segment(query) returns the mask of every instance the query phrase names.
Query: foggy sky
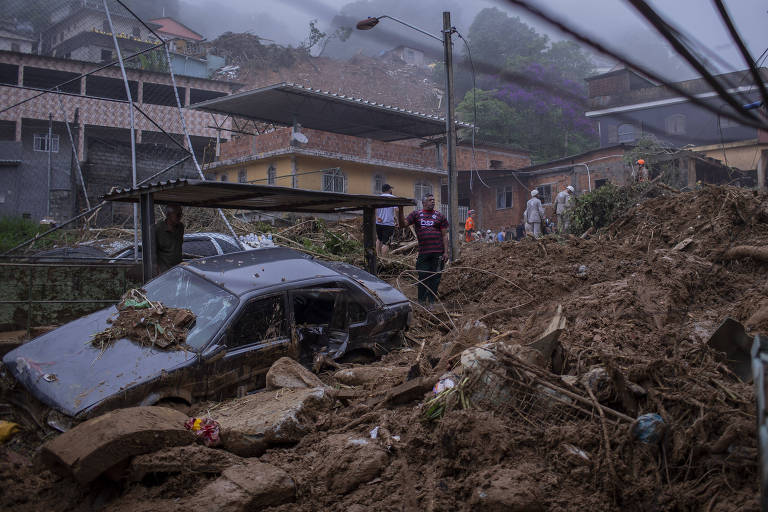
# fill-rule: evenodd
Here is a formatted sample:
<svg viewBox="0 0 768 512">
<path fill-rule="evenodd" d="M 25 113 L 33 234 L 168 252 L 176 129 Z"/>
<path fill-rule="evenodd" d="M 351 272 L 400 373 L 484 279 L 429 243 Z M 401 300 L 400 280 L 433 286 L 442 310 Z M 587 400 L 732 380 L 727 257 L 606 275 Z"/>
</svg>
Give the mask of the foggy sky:
<svg viewBox="0 0 768 512">
<path fill-rule="evenodd" d="M 334 18 L 350 0 L 226 0 L 226 9 L 217 6 L 214 16 L 207 7 L 213 4 L 210 0 L 181 0 L 186 5 L 184 21 L 211 40 L 226 30 L 237 32 L 247 31 L 282 44 L 297 45 L 307 37 L 309 20 L 317 19 L 320 30 L 328 31 Z M 551 12 L 591 37 L 622 53 L 634 51 L 641 64 L 654 68 L 637 46 L 644 41 L 662 41 L 660 37 L 640 15 L 623 0 L 534 0 L 541 9 Z M 662 16 L 712 52 L 708 68 L 715 72 L 728 72 L 746 67 L 710 0 L 650 0 L 652 4 Z M 502 0 L 447 0 L 443 2 L 422 0 L 384 2 L 380 0 L 375 5 L 386 5 L 397 12 L 367 12 L 366 8 L 356 10 L 367 13 L 362 16 L 390 14 L 434 33 L 439 33 L 442 21 L 441 9 L 451 9 L 454 24 L 460 32 L 466 34 L 476 13 L 483 8 L 493 6 L 518 16 L 555 40 L 564 38 L 548 26 Z M 726 4 L 738 29 L 755 59 L 768 47 L 768 14 L 766 0 L 726 0 Z M 364 38 L 377 38 L 383 46 L 413 43 L 428 46 L 437 43 L 389 20 L 385 20 L 371 32 L 354 32 L 348 43 L 350 47 L 371 43 Z M 669 78 L 681 79 L 697 76 L 688 68 L 679 71 L 680 75 Z M 364 0 L 355 4 L 367 4 Z"/>
</svg>

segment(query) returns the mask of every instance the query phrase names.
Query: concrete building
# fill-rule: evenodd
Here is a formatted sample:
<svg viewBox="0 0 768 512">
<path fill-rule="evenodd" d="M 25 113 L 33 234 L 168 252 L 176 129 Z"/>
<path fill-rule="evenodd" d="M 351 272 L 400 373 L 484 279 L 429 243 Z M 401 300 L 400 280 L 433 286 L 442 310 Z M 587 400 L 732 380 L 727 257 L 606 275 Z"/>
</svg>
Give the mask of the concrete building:
<svg viewBox="0 0 768 512">
<path fill-rule="evenodd" d="M 0 51 L 9 51 L 23 53 L 32 53 L 36 46 L 36 42 L 31 25 L 19 23 L 14 19 L 6 19 L 0 19 Z"/>
<path fill-rule="evenodd" d="M 0 215 L 24 215 L 36 220 L 49 215 L 57 219 L 66 219 L 83 207 L 84 203 L 64 119 L 69 121 L 79 160 L 86 175 L 89 198 L 93 204 L 112 186 L 130 184 L 131 174 L 130 154 L 124 150 L 130 143 L 129 117 L 124 84 L 119 68 L 111 67 L 85 77 L 79 76 L 92 70 L 92 63 L 11 52 L 0 51 L 0 105 L 7 110 L 0 114 L 0 162 L 4 163 L 0 177 Z M 179 159 L 184 151 L 173 143 L 153 122 L 184 144 L 176 102 L 169 74 L 128 69 L 129 84 L 135 103 L 149 118 L 136 112 L 136 139 L 138 146 L 139 178 L 148 176 Z M 178 92 L 183 105 L 227 95 L 238 88 L 241 84 L 178 76 L 177 81 Z M 202 158 L 205 149 L 217 134 L 210 114 L 185 109 L 185 118 L 195 152 Z M 33 99 L 43 91 L 72 80 L 61 88 L 61 94 L 47 93 Z M 50 208 L 47 195 L 49 168 L 51 176 Z M 103 153 L 123 156 L 106 162 Z M 176 170 L 181 175 L 190 172 L 189 164 Z M 48 138 L 49 116 L 52 116 L 52 138 Z M 222 117 L 218 122 L 228 127 L 228 122 Z"/>
<path fill-rule="evenodd" d="M 763 176 L 768 162 L 768 133 L 740 124 L 695 105 L 666 86 L 659 85 L 628 69 L 624 68 L 592 77 L 587 80 L 590 109 L 585 115 L 598 122 L 601 148 L 620 143 L 632 143 L 646 134 L 652 134 L 661 141 L 675 147 L 684 147 L 699 152 L 708 157 L 718 159 L 728 166 L 751 172 L 761 169 Z M 716 76 L 718 80 L 726 86 L 735 99 L 743 104 L 759 100 L 760 96 L 748 69 Z M 693 79 L 674 84 L 717 108 L 724 108 L 723 102 L 704 79 Z M 764 82 L 768 81 L 768 68 L 761 68 L 760 72 Z"/>
</svg>

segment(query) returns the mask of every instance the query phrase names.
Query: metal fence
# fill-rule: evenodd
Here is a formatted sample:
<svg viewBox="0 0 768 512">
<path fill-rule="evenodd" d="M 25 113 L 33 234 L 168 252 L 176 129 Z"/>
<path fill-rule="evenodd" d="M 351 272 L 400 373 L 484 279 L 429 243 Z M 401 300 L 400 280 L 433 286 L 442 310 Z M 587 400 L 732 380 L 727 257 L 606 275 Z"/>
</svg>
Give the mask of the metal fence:
<svg viewBox="0 0 768 512">
<path fill-rule="evenodd" d="M 464 206 L 458 206 L 458 218 L 456 222 L 462 223 L 466 222 L 468 216 L 468 212 L 469 208 Z M 447 217 L 448 217 L 448 210 L 449 205 L 445 204 L 441 204 L 440 209 L 441 213 Z"/>
</svg>

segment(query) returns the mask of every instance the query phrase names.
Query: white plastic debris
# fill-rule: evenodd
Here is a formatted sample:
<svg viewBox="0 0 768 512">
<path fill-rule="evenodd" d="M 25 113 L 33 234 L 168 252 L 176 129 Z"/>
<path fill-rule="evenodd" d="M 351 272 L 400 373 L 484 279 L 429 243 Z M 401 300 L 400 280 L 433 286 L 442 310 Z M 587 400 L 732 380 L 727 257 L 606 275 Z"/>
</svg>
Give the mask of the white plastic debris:
<svg viewBox="0 0 768 512">
<path fill-rule="evenodd" d="M 370 431 L 370 435 L 371 439 L 377 439 L 379 432 L 380 427 L 378 426 L 377 426 Z"/>
</svg>

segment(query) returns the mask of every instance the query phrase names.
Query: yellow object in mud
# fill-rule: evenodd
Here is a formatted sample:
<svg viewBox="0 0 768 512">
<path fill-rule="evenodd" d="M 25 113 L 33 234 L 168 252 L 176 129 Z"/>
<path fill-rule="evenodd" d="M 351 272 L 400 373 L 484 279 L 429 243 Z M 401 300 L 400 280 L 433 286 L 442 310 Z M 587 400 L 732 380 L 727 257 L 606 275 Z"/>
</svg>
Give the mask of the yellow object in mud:
<svg viewBox="0 0 768 512">
<path fill-rule="evenodd" d="M 196 418 L 194 421 L 192 428 L 193 431 L 199 431 L 201 427 L 202 420 L 200 418 Z"/>
<path fill-rule="evenodd" d="M 20 431 L 21 427 L 17 424 L 12 422 L 0 420 L 0 443 L 3 443 L 10 439 L 14 434 Z"/>
</svg>

